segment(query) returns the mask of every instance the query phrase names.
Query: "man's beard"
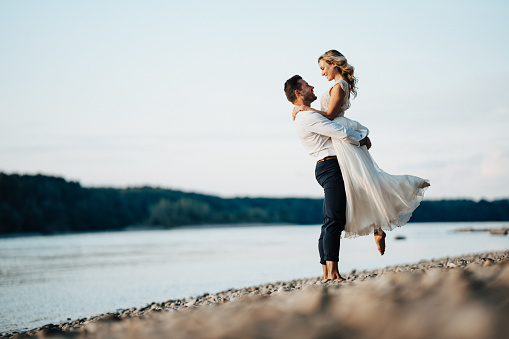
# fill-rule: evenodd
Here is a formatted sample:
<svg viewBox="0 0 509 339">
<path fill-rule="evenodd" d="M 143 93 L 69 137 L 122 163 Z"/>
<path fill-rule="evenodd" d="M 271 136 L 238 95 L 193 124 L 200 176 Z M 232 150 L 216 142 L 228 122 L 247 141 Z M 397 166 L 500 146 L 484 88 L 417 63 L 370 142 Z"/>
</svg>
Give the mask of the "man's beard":
<svg viewBox="0 0 509 339">
<path fill-rule="evenodd" d="M 315 94 L 311 93 L 310 92 L 307 96 L 306 94 L 305 100 L 306 98 L 306 101 L 312 102 L 316 100 L 317 98 Z"/>
</svg>

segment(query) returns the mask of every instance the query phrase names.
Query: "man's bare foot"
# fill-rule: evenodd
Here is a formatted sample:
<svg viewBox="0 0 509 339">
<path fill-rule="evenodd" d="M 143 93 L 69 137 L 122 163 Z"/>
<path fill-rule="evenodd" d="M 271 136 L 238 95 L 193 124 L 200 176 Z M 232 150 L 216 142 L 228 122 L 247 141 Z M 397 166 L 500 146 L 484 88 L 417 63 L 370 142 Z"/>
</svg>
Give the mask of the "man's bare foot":
<svg viewBox="0 0 509 339">
<path fill-rule="evenodd" d="M 332 280 L 335 282 L 339 282 L 346 281 L 346 279 L 339 275 L 338 278 Z"/>
<path fill-rule="evenodd" d="M 386 235 L 384 231 L 383 230 L 379 230 L 374 233 L 375 241 L 377 245 L 378 250 L 382 256 L 383 254 L 384 256 L 385 248 L 385 241 Z"/>
<path fill-rule="evenodd" d="M 326 279 L 329 279 L 335 281 L 340 281 L 345 280 L 339 273 L 338 266 L 338 262 L 330 261 L 326 261 L 327 276 Z"/>
</svg>

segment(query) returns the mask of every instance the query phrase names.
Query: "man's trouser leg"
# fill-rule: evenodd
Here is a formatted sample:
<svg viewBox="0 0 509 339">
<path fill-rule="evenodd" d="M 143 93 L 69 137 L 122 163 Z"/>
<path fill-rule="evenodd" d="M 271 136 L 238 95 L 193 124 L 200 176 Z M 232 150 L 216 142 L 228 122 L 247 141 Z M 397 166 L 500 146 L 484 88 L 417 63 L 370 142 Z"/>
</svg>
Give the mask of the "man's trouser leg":
<svg viewBox="0 0 509 339">
<path fill-rule="evenodd" d="M 317 163 L 315 171 L 315 175 L 318 182 L 323 188 L 325 193 L 323 208 L 323 223 L 318 244 L 320 256 L 320 264 L 325 265 L 327 261 L 339 261 L 340 238 L 341 233 L 344 229 L 346 222 L 346 196 L 343 179 L 339 165 L 336 159 L 332 159 Z"/>
</svg>

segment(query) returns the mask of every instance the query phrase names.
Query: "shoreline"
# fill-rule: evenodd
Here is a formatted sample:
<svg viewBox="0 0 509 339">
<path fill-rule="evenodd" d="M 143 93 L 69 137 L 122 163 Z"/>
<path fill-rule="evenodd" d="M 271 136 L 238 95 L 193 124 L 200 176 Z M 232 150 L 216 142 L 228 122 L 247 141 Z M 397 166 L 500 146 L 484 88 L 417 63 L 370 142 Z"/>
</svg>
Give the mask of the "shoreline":
<svg viewBox="0 0 509 339">
<path fill-rule="evenodd" d="M 389 319 L 410 317 L 411 322 L 417 321 L 409 310 L 419 310 L 419 323 L 427 324 L 436 331 L 436 311 L 444 308 L 452 325 L 461 322 L 449 313 L 463 314 L 467 318 L 473 315 L 476 319 L 462 337 L 469 338 L 471 333 L 482 339 L 484 332 L 509 334 L 509 326 L 503 321 L 509 314 L 509 250 L 419 261 L 417 263 L 385 267 L 381 269 L 353 271 L 343 275 L 347 280 L 343 282 L 325 282 L 318 277 L 276 282 L 204 295 L 149 304 L 145 307 L 131 308 L 114 313 L 108 313 L 56 324 L 49 324 L 27 331 L 0 334 L 5 338 L 109 338 L 144 337 L 163 338 L 171 333 L 176 337 L 235 338 L 243 328 L 251 329 L 251 334 L 242 332 L 242 336 L 248 338 L 314 337 L 319 336 L 323 328 L 315 325 L 324 321 L 326 330 L 353 338 L 370 336 L 387 337 L 382 333 L 372 333 L 361 326 L 366 320 L 376 324 L 380 317 Z M 309 323 L 300 335 L 291 329 L 299 326 L 300 321 Z M 237 327 L 230 328 L 226 325 L 231 317 L 240 317 Z M 197 321 L 208 325 L 198 331 L 191 325 Z M 444 333 L 428 332 L 429 336 L 444 337 Z M 267 329 L 266 336 L 256 334 L 262 327 Z M 406 329 L 403 336 L 393 336 L 414 338 Z M 324 319 L 323 309 L 333 307 Z M 272 313 L 273 323 L 263 315 Z M 350 305 L 347 313 L 339 305 Z M 441 324 L 442 331 L 453 329 Z M 492 280 L 499 281 L 494 287 L 490 285 Z M 280 323 L 275 320 L 291 318 Z M 403 325 L 396 319 L 392 319 L 396 324 Z M 406 291 L 398 296 L 398 291 Z"/>
<path fill-rule="evenodd" d="M 192 229 L 228 228 L 270 227 L 273 226 L 297 226 L 301 227 L 316 226 L 321 224 L 299 224 L 278 222 L 276 223 L 269 223 L 255 222 L 253 223 L 236 223 L 214 224 L 202 224 L 175 226 L 170 227 L 150 225 L 131 225 L 116 229 L 87 230 L 79 231 L 57 231 L 49 233 L 36 232 L 16 233 L 0 233 L 0 239 L 4 239 L 24 237 L 54 236 L 88 234 L 101 233 L 126 232 L 149 231 L 181 230 Z M 422 221 L 412 222 L 412 221 L 407 224 L 441 224 L 445 223 L 449 224 L 461 224 L 468 223 L 472 225 L 491 223 L 498 224 L 498 227 L 487 228 L 485 229 L 468 228 L 458 229 L 457 232 L 479 232 L 502 231 L 502 233 L 493 233 L 493 235 L 505 235 L 509 234 L 509 221 L 445 221 Z"/>
</svg>

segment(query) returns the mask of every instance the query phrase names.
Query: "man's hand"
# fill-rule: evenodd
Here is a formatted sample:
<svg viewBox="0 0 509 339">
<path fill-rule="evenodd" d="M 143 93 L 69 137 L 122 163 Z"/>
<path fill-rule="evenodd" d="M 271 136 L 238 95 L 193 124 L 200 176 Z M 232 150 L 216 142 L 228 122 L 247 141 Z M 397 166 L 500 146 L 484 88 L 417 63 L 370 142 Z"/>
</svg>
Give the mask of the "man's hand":
<svg viewBox="0 0 509 339">
<path fill-rule="evenodd" d="M 365 137 L 364 139 L 360 140 L 360 142 L 359 142 L 361 146 L 366 146 L 368 150 L 369 149 L 370 149 L 372 145 L 370 140 L 369 137 Z"/>
</svg>

